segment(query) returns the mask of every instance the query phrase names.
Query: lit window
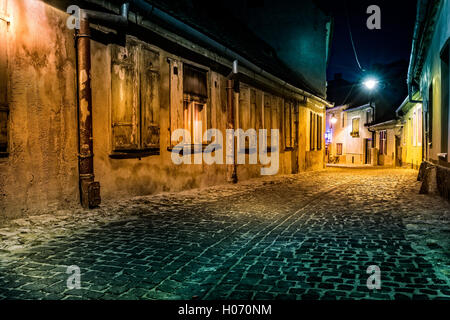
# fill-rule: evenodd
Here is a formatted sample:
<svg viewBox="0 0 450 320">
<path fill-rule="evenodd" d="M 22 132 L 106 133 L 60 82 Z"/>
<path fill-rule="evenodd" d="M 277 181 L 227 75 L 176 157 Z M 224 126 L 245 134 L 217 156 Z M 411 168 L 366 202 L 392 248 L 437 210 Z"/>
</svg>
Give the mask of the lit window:
<svg viewBox="0 0 450 320">
<path fill-rule="evenodd" d="M 359 137 L 359 118 L 353 118 L 352 121 L 352 132 L 349 134 L 353 137 Z"/>
</svg>

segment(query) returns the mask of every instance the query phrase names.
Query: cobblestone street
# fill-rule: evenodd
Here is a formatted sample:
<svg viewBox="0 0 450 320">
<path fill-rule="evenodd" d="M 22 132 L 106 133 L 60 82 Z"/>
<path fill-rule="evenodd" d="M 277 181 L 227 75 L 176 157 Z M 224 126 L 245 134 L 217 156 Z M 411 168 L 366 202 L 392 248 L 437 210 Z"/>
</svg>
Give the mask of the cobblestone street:
<svg viewBox="0 0 450 320">
<path fill-rule="evenodd" d="M 416 181 L 417 171 L 402 169 L 350 169 L 335 168 L 316 172 L 309 172 L 291 176 L 269 177 L 198 190 L 141 197 L 115 203 L 106 203 L 96 210 L 62 210 L 12 221 L 0 228 L 1 245 L 0 260 L 0 298 L 15 299 L 300 299 L 450 299 L 450 205 L 439 197 L 417 194 L 421 184 Z M 365 284 L 369 275 L 365 271 L 370 264 L 381 268 L 381 290 L 369 290 Z M 80 266 L 82 289 L 68 289 L 66 269 L 72 265 Z"/>
</svg>

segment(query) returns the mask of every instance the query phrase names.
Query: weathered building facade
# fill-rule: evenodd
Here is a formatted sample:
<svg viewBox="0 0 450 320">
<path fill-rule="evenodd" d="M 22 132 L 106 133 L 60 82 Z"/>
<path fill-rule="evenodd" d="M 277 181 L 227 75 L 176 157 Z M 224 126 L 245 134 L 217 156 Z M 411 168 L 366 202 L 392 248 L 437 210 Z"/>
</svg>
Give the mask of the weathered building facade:
<svg viewBox="0 0 450 320">
<path fill-rule="evenodd" d="M 107 200 L 167 191 L 175 191 L 223 183 L 232 178 L 241 180 L 259 176 L 262 168 L 271 164 L 250 164 L 251 151 L 246 146 L 245 165 L 208 164 L 196 157 L 195 147 L 183 157 L 190 157 L 192 164 L 175 164 L 172 157 L 180 140 L 174 136 L 176 129 L 186 129 L 193 138 L 189 146 L 200 146 L 200 150 L 206 151 L 209 141 L 202 139 L 208 129 L 219 129 L 225 135 L 226 129 L 268 129 L 269 148 L 271 129 L 278 129 L 279 174 L 323 168 L 325 108 L 328 104 L 319 92 L 311 92 L 294 79 L 272 72 L 276 67 L 276 60 L 259 61 L 251 54 L 242 57 L 244 50 L 238 45 L 233 48 L 200 28 L 192 27 L 173 12 L 169 14 L 152 5 L 151 1 L 130 1 L 130 7 L 124 9 L 120 1 L 78 1 L 78 6 L 91 10 L 92 21 L 78 30 L 68 28 L 69 15 L 65 10 L 74 1 L 0 0 L 0 7 L 0 209 L 3 217 L 20 216 L 36 210 L 54 210 L 78 205 L 85 192 L 88 199 L 84 206 L 97 205 L 100 197 Z M 322 35 L 314 41 L 330 42 L 325 24 Z M 226 159 L 225 150 L 209 149 L 212 154 Z M 328 51 L 316 51 L 326 65 Z M 238 62 L 235 72 L 231 72 L 234 59 Z M 118 22 L 127 25 L 118 28 Z M 89 171 L 90 161 L 94 171 Z"/>
<path fill-rule="evenodd" d="M 449 60 L 450 26 L 450 0 L 435 0 L 431 1 L 419 0 L 410 62 L 408 74 L 409 102 L 423 106 L 417 110 L 421 112 L 423 142 L 421 146 L 424 165 L 437 172 L 435 178 L 427 184 L 436 182 L 441 195 L 450 199 L 450 186 L 448 177 L 450 177 L 449 162 L 449 142 L 450 132 L 449 125 L 450 115 L 449 110 L 450 100 L 449 87 L 450 77 Z M 429 179 L 430 174 L 427 174 L 425 180 Z M 422 171 L 419 178 L 423 178 Z"/>
<path fill-rule="evenodd" d="M 326 127 L 328 140 L 327 149 L 331 159 L 335 159 L 334 163 L 351 164 L 359 165 L 372 163 L 372 133 L 368 131 L 368 126 L 373 120 L 373 107 L 368 104 L 356 107 L 352 107 L 345 105 L 327 109 L 326 114 Z"/>
<path fill-rule="evenodd" d="M 418 169 L 423 159 L 422 148 L 423 150 L 423 120 L 422 103 L 413 103 L 409 102 L 409 97 L 407 97 L 403 103 L 399 107 L 396 111 L 399 117 L 398 121 L 395 122 L 395 126 L 401 130 L 397 136 L 397 142 L 396 149 L 397 153 L 398 165 L 410 168 Z"/>
</svg>

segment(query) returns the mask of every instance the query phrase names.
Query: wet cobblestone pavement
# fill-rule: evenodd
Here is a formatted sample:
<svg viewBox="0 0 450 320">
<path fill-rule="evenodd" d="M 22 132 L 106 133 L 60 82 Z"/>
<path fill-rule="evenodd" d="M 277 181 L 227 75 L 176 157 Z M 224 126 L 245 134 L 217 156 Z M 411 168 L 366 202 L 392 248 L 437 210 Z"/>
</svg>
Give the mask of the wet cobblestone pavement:
<svg viewBox="0 0 450 320">
<path fill-rule="evenodd" d="M 416 181 L 417 171 L 402 169 L 343 169 L 339 168 L 280 177 L 270 177 L 198 190 L 133 198 L 125 201 L 107 203 L 92 211 L 76 210 L 62 210 L 12 221 L 0 227 L 0 298 L 7 299 L 450 299 L 450 204 L 437 196 L 417 194 L 421 184 Z M 381 268 L 381 289 L 369 290 L 365 284 L 369 276 L 365 271 L 370 264 Z M 71 265 L 78 265 L 81 271 L 81 289 L 68 289 L 66 269 Z"/>
</svg>

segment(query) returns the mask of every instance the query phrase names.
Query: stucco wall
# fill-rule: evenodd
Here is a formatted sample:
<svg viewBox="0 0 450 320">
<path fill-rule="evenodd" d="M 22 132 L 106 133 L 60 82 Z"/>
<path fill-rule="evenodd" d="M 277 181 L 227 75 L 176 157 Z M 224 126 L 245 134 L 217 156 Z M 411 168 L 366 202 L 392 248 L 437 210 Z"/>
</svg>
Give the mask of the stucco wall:
<svg viewBox="0 0 450 320">
<path fill-rule="evenodd" d="M 9 130 L 9 157 L 0 159 L 0 219 L 12 215 L 22 215 L 31 210 L 66 208 L 78 204 L 77 131 L 76 84 L 75 67 L 75 51 L 73 39 L 73 31 L 68 30 L 65 24 L 66 14 L 37 0 L 17 1 L 8 0 L 6 13 L 11 17 L 7 32 L 8 60 L 8 99 L 10 111 Z"/>
<path fill-rule="evenodd" d="M 342 154 L 339 160 L 340 163 L 358 164 L 363 164 L 365 160 L 364 153 L 365 155 L 365 139 L 372 139 L 372 135 L 364 124 L 366 123 L 366 116 L 368 108 L 363 108 L 363 109 L 344 111 L 340 109 L 334 109 L 327 111 L 327 127 L 332 133 L 331 155 L 336 156 L 337 154 L 337 150 L 336 143 L 342 143 Z M 355 118 L 359 118 L 359 136 L 355 137 L 351 136 L 352 128 L 352 120 Z M 331 129 L 330 119 L 333 115 L 338 119 Z M 344 122 L 342 122 L 342 118 L 344 118 Z"/>
</svg>

